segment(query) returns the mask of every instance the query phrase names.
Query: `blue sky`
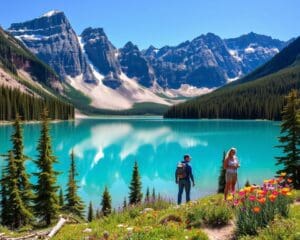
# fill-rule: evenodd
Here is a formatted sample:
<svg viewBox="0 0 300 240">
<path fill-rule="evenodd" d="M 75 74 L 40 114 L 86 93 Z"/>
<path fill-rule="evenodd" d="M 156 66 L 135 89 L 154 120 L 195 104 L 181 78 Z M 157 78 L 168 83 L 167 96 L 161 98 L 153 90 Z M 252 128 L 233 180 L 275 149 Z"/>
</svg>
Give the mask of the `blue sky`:
<svg viewBox="0 0 300 240">
<path fill-rule="evenodd" d="M 112 43 L 118 47 L 122 47 L 129 40 L 136 44 L 141 48 L 145 48 L 152 44 L 157 47 L 168 45 L 176 45 L 183 41 L 192 39 L 204 33 L 212 32 L 224 38 L 235 37 L 251 31 L 268 35 L 282 40 L 286 40 L 300 35 L 299 21 L 300 17 L 300 0 L 198 0 L 87 0 L 1 0 L 1 4 L 0 25 L 7 29 L 11 23 L 24 21 L 37 17 L 50 10 L 55 9 L 64 11 L 76 32 L 80 34 L 85 27 L 103 27 Z"/>
</svg>

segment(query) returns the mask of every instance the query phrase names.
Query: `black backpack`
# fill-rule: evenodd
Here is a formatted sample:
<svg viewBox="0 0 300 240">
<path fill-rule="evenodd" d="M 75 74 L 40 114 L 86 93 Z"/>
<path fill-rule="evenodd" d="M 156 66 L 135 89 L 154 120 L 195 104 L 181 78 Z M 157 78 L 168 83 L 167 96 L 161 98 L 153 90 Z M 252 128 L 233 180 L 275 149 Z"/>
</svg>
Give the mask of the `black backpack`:
<svg viewBox="0 0 300 240">
<path fill-rule="evenodd" d="M 177 180 L 184 179 L 187 177 L 187 171 L 186 167 L 187 168 L 186 164 L 181 162 L 182 163 L 178 163 L 176 171 L 176 178 Z"/>
</svg>

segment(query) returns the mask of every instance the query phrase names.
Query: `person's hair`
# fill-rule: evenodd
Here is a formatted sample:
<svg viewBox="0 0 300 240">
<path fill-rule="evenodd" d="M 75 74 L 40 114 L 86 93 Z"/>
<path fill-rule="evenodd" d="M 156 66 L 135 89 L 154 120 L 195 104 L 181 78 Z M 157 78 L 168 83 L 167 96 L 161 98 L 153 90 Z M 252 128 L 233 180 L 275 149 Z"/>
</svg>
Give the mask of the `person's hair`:
<svg viewBox="0 0 300 240">
<path fill-rule="evenodd" d="M 237 149 L 233 147 L 229 149 L 226 154 L 225 159 L 227 159 L 228 158 L 231 151 L 233 151 L 237 152 Z"/>
</svg>

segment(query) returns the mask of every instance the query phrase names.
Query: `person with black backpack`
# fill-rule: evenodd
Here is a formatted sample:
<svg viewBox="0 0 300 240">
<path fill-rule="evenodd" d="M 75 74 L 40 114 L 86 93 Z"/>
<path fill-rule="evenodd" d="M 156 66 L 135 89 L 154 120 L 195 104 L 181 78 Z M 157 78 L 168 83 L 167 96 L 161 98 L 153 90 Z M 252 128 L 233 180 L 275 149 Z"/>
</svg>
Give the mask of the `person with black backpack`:
<svg viewBox="0 0 300 240">
<path fill-rule="evenodd" d="M 195 186 L 194 177 L 193 178 L 192 168 L 189 164 L 190 160 L 191 162 L 191 157 L 188 155 L 184 155 L 184 160 L 178 164 L 175 173 L 175 180 L 179 187 L 178 197 L 177 201 L 178 205 L 180 205 L 182 200 L 183 189 L 186 193 L 186 202 L 190 202 L 190 198 L 191 180 L 194 187 Z"/>
</svg>

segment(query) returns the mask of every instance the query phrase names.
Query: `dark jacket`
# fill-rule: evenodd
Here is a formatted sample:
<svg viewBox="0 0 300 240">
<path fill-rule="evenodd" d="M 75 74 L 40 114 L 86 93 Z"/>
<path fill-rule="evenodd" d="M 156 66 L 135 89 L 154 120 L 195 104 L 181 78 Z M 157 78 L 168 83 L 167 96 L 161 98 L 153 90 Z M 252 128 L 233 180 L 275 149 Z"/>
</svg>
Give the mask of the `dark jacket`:
<svg viewBox="0 0 300 240">
<path fill-rule="evenodd" d="M 193 184 L 194 182 L 194 177 L 192 172 L 192 168 L 189 164 L 188 162 L 184 161 L 181 162 L 186 165 L 186 178 L 183 178 L 183 180 L 192 181 Z M 177 183 L 177 175 L 175 170 L 175 180 Z"/>
</svg>

